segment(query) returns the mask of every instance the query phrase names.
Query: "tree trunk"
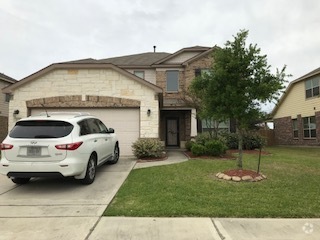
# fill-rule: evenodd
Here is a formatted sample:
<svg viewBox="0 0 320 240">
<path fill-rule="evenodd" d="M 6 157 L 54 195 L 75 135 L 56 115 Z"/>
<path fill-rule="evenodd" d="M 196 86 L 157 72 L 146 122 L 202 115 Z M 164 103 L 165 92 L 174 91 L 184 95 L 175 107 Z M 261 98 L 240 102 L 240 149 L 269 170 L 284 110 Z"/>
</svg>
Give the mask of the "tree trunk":
<svg viewBox="0 0 320 240">
<path fill-rule="evenodd" d="M 243 150 L 243 132 L 238 128 L 237 127 L 239 139 L 238 144 L 238 148 L 239 152 L 237 165 L 238 169 L 242 169 L 243 168 L 242 164 Z"/>
</svg>

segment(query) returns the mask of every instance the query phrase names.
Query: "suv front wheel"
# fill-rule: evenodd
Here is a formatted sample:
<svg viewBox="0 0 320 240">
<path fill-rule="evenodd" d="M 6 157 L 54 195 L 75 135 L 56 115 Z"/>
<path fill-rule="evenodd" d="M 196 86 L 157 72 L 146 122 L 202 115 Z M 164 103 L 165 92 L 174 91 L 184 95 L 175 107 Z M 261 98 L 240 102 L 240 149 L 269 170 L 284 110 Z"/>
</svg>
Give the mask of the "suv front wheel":
<svg viewBox="0 0 320 240">
<path fill-rule="evenodd" d="M 115 146 L 112 160 L 108 161 L 108 164 L 115 164 L 117 163 L 119 159 L 120 151 L 118 144 L 115 145 Z"/>
<path fill-rule="evenodd" d="M 85 178 L 83 179 L 81 179 L 81 182 L 84 184 L 88 184 L 86 185 L 93 183 L 94 179 L 95 179 L 96 171 L 96 157 L 92 154 L 89 159 L 87 166 Z"/>
</svg>

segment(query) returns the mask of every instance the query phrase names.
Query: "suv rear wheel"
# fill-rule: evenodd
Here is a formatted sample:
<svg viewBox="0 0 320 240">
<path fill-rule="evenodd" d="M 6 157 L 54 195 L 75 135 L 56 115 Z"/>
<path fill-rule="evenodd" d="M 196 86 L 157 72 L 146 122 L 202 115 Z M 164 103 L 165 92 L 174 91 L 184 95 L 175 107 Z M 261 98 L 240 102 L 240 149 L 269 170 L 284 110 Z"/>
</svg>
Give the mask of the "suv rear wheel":
<svg viewBox="0 0 320 240">
<path fill-rule="evenodd" d="M 84 184 L 88 184 L 86 185 L 93 183 L 94 180 L 96 175 L 96 157 L 92 154 L 89 159 L 86 171 L 86 174 L 84 179 L 81 179 L 81 182 Z"/>
<path fill-rule="evenodd" d="M 25 184 L 29 182 L 30 178 L 22 178 L 18 177 L 15 177 L 11 178 L 12 182 L 16 183 L 17 184 Z"/>
</svg>

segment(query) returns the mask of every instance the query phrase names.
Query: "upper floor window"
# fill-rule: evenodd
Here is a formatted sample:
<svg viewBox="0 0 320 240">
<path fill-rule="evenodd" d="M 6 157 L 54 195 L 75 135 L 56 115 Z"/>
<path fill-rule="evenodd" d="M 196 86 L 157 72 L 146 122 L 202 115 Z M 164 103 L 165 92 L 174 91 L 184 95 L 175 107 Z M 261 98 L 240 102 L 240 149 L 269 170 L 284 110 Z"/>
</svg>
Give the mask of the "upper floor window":
<svg viewBox="0 0 320 240">
<path fill-rule="evenodd" d="M 310 98 L 315 96 L 319 96 L 319 78 L 320 80 L 319 76 L 318 78 L 311 79 L 306 81 L 305 83 L 306 97 L 306 98 Z"/>
<path fill-rule="evenodd" d="M 205 68 L 207 69 L 202 69 L 198 68 L 200 69 L 195 69 L 195 77 L 197 77 L 203 75 L 204 73 L 209 75 L 210 73 L 210 69 Z"/>
<path fill-rule="evenodd" d="M 134 71 L 134 75 L 135 75 L 140 78 L 145 79 L 145 72 L 143 71 Z"/>
<path fill-rule="evenodd" d="M 166 91 L 169 92 L 178 92 L 179 90 L 179 71 L 177 70 L 171 70 L 166 72 Z"/>
<path fill-rule="evenodd" d="M 304 138 L 316 138 L 316 121 L 315 116 L 311 116 L 313 117 L 304 117 L 303 120 Z"/>
<path fill-rule="evenodd" d="M 5 96 L 5 102 L 10 102 L 11 98 L 11 95 L 8 93 L 6 93 Z"/>
<path fill-rule="evenodd" d="M 293 129 L 293 136 L 294 138 L 298 138 L 298 120 L 297 119 L 293 119 L 292 121 Z"/>
</svg>

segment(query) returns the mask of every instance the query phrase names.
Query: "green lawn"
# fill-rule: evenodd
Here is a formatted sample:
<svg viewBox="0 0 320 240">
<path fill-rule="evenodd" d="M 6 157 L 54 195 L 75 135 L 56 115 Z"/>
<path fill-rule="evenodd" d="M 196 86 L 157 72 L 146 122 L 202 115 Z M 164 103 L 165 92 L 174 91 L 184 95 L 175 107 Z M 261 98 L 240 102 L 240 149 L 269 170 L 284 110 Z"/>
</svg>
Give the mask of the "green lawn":
<svg viewBox="0 0 320 240">
<path fill-rule="evenodd" d="M 196 217 L 285 217 L 301 218 L 303 217 L 320 218 L 320 148 L 296 148 L 275 147 L 266 149 L 271 155 L 261 157 L 261 172 L 269 178 L 259 182 L 243 182 L 239 183 L 221 180 L 214 177 L 217 172 L 235 168 L 236 164 L 235 160 L 192 160 L 183 163 L 172 165 L 133 170 L 104 214 L 108 216 L 171 217 L 182 217 L 187 216 Z M 258 155 L 244 155 L 244 169 L 257 170 Z"/>
</svg>

